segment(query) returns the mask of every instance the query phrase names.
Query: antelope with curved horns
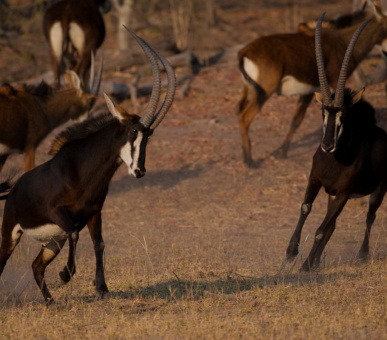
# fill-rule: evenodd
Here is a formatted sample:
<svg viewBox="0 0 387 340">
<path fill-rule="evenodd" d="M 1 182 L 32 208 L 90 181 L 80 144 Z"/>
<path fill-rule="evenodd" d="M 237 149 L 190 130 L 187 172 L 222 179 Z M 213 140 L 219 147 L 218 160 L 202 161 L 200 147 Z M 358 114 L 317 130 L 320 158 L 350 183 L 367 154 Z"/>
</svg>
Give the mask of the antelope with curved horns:
<svg viewBox="0 0 387 340">
<path fill-rule="evenodd" d="M 380 206 L 387 190 L 387 133 L 376 125 L 375 112 L 372 106 L 362 99 L 363 89 L 355 93 L 345 88 L 346 80 L 352 52 L 357 39 L 366 24 L 370 25 L 369 20 L 363 23 L 355 32 L 347 48 L 338 79 L 335 95 L 331 95 L 329 83 L 323 59 L 323 50 L 321 44 L 321 23 L 325 13 L 318 20 L 315 37 L 316 57 L 321 93 L 316 93 L 316 99 L 322 104 L 323 126 L 323 136 L 319 147 L 314 155 L 312 167 L 298 223 L 289 243 L 286 262 L 292 261 L 297 255 L 299 246 L 302 228 L 320 189 L 323 186 L 328 195 L 328 209 L 324 220 L 316 232 L 313 246 L 308 257 L 301 267 L 306 271 L 318 267 L 321 255 L 335 228 L 337 219 L 349 198 L 360 197 L 370 195 L 366 224 L 365 236 L 357 257 L 364 260 L 369 254 L 369 241 L 371 228 L 376 217 L 376 212 Z"/>
<path fill-rule="evenodd" d="M 277 34 L 258 38 L 239 51 L 239 67 L 244 83 L 244 89 L 242 97 L 239 103 L 239 125 L 242 141 L 243 157 L 244 161 L 248 166 L 252 166 L 251 143 L 248 132 L 253 119 L 262 108 L 264 104 L 274 92 L 288 96 L 299 95 L 295 113 L 288 133 L 281 147 L 276 150 L 273 155 L 280 158 L 286 157 L 290 143 L 295 132 L 302 122 L 307 108 L 312 100 L 314 91 L 318 89 L 318 75 L 313 52 L 314 37 L 301 33 L 293 33 L 291 34 Z M 343 29 L 335 30 L 325 29 L 322 33 L 324 40 L 323 52 L 326 62 L 325 67 L 329 85 L 335 89 L 342 60 L 347 46 L 357 26 L 351 26 Z M 387 41 L 387 17 L 383 15 L 379 7 L 368 1 L 375 14 L 367 14 L 367 18 L 376 18 L 367 26 L 353 52 L 353 56 L 348 65 L 349 75 L 372 49 L 375 44 L 380 44 Z"/>
<path fill-rule="evenodd" d="M 108 0 L 61 0 L 53 3 L 46 11 L 43 20 L 43 30 L 50 47 L 51 58 L 55 81 L 58 87 L 60 86 L 60 79 L 66 68 L 66 62 L 69 62 L 70 68 L 78 74 L 84 84 L 85 84 L 91 61 L 91 53 L 95 53 L 98 48 L 102 45 L 105 37 L 105 26 L 101 13 L 107 13 L 111 6 Z"/>
<path fill-rule="evenodd" d="M 59 274 L 62 281 L 66 284 L 75 273 L 75 252 L 79 233 L 87 224 L 94 246 L 96 261 L 96 269 L 95 282 L 97 299 L 106 297 L 108 290 L 105 282 L 103 261 L 104 243 L 102 236 L 102 225 L 101 212 L 108 190 L 109 182 L 120 164 L 125 163 L 128 167 L 129 174 L 137 178 L 145 176 L 145 153 L 148 139 L 166 115 L 173 101 L 176 85 L 175 75 L 171 64 L 146 42 L 132 31 L 127 29 L 138 42 L 152 66 L 153 78 L 153 88 L 150 101 L 142 117 L 128 113 L 104 94 L 110 114 L 103 114 L 71 127 L 60 134 L 52 146 L 51 153 L 55 155 L 51 160 L 26 173 L 18 180 L 9 193 L 0 197 L 7 198 L 4 210 L 2 226 L 2 240 L 0 248 L 0 275 L 23 233 L 31 236 L 42 243 L 41 251 L 32 264 L 33 274 L 48 306 L 53 300 L 44 278 L 45 268 L 57 256 L 67 239 L 69 240 L 69 254 L 67 264 Z M 158 60 L 162 63 L 166 71 L 168 82 L 167 91 L 161 107 L 157 111 L 161 88 L 161 81 Z M 3 191 L 9 190 L 9 183 L 4 183 Z"/>
<path fill-rule="evenodd" d="M 43 82 L 36 86 L 30 85 L 21 85 L 14 87 L 8 84 L 3 84 L 0 88 L 0 172 L 10 153 L 25 153 L 25 171 L 31 170 L 35 164 L 35 153 L 36 149 L 42 141 L 52 130 L 71 119 L 79 121 L 87 117 L 95 102 L 100 88 L 103 64 L 101 60 L 96 76 L 94 76 L 94 57 L 92 57 L 92 64 L 89 83 L 87 89 L 83 87 L 79 78 L 75 72 L 69 70 L 66 76 L 68 87 L 56 91 Z"/>
</svg>

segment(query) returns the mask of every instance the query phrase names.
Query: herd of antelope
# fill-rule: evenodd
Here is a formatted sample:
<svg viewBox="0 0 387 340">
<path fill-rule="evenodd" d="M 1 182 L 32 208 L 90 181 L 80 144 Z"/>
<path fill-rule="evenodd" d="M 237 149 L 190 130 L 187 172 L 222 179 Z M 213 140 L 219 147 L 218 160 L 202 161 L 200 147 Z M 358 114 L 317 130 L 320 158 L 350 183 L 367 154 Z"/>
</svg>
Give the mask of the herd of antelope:
<svg viewBox="0 0 387 340">
<path fill-rule="evenodd" d="M 49 44 L 55 81 L 53 87 L 43 82 L 37 86 L 2 84 L 0 89 L 0 171 L 11 153 L 25 153 L 25 172 L 15 183 L 11 178 L 0 184 L 0 200 L 5 200 L 1 233 L 0 262 L 0 275 L 24 232 L 42 243 L 41 250 L 32 265 L 34 277 L 47 305 L 54 302 L 44 278 L 46 267 L 58 254 L 68 239 L 69 245 L 68 263 L 59 274 L 63 283 L 69 282 L 76 271 L 75 256 L 79 233 L 86 225 L 94 245 L 96 264 L 95 284 L 97 298 L 102 299 L 109 294 L 104 275 L 102 225 L 101 213 L 111 178 L 122 163 L 126 164 L 129 174 L 136 178 L 145 176 L 145 158 L 148 139 L 166 115 L 173 102 L 176 85 L 174 70 L 168 60 L 129 28 L 125 28 L 139 44 L 152 67 L 153 89 L 149 102 L 142 117 L 128 113 L 104 94 L 108 112 L 93 117 L 90 113 L 98 95 L 102 73 L 102 59 L 96 72 L 94 55 L 104 40 L 105 28 L 101 12 L 109 11 L 110 1 L 92 1 L 61 0 L 48 7 L 44 17 L 44 33 Z M 248 131 L 253 119 L 273 93 L 300 96 L 290 129 L 281 147 L 273 153 L 277 157 L 286 157 L 293 135 L 300 124 L 313 97 L 320 103 L 323 120 L 322 139 L 315 153 L 299 220 L 286 252 L 285 266 L 298 256 L 302 227 L 322 186 L 328 194 L 328 209 L 321 226 L 317 229 L 311 251 L 301 269 L 307 271 L 317 268 L 323 251 L 335 228 L 337 218 L 350 198 L 370 195 L 364 240 L 358 254 L 359 259 L 368 258 L 371 227 L 387 190 L 387 133 L 376 125 L 375 109 L 362 98 L 364 88 L 356 91 L 345 88 L 347 78 L 375 45 L 387 41 L 387 19 L 372 1 L 366 1 L 362 10 L 333 21 L 323 21 L 324 14 L 314 23 L 300 25 L 298 33 L 279 34 L 260 37 L 247 45 L 239 52 L 239 67 L 244 83 L 244 92 L 239 104 L 239 126 L 242 139 L 243 159 L 247 166 L 253 165 L 250 139 Z M 53 158 L 35 168 L 35 149 L 52 130 L 70 119 L 80 121 L 63 131 L 55 138 L 50 152 Z M 159 62 L 165 70 L 168 82 L 165 98 L 160 106 L 161 82 Z"/>
</svg>

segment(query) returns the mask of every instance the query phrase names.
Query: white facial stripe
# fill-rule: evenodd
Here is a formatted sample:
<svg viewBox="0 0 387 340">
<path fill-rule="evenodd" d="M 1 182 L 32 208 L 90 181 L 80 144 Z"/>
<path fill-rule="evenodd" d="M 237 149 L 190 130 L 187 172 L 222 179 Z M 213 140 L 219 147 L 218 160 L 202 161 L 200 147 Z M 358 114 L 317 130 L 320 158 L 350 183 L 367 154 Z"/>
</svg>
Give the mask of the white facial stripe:
<svg viewBox="0 0 387 340">
<path fill-rule="evenodd" d="M 83 48 L 85 44 L 85 37 L 84 33 L 82 29 L 77 23 L 71 22 L 69 26 L 69 35 L 72 42 L 79 54 L 81 54 L 83 50 Z"/>
<path fill-rule="evenodd" d="M 67 238 L 67 233 L 56 224 L 47 224 L 34 228 L 23 229 L 19 224 L 13 229 L 12 238 L 16 232 L 23 231 L 27 235 L 39 241 L 44 245 L 54 240 L 58 242 Z"/>
<path fill-rule="evenodd" d="M 52 26 L 50 30 L 50 35 L 49 33 L 51 47 L 54 54 L 59 60 L 62 54 L 63 37 L 63 33 L 62 28 L 60 22 L 55 22 Z"/>
<path fill-rule="evenodd" d="M 138 163 L 140 152 L 140 147 L 143 137 L 143 133 L 138 131 L 138 135 L 136 139 L 133 144 L 133 148 L 132 150 L 132 145 L 130 143 L 126 143 L 121 150 L 120 155 L 120 156 L 124 162 L 125 162 L 128 167 L 129 174 L 135 177 L 135 170 L 138 170 Z M 132 152 L 133 154 L 133 159 L 132 156 Z"/>
</svg>

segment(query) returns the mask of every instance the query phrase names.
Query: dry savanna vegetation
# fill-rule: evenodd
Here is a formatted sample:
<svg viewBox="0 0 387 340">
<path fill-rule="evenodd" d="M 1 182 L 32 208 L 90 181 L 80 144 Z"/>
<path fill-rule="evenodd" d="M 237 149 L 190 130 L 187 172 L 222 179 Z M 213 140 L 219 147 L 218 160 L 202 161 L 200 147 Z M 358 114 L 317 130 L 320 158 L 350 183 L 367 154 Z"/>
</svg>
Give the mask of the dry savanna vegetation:
<svg viewBox="0 0 387 340">
<path fill-rule="evenodd" d="M 56 302 L 47 309 L 32 275 L 31 263 L 40 250 L 40 244 L 24 235 L 0 278 L 0 339 L 125 339 L 129 338 L 204 339 L 382 339 L 387 337 L 387 201 L 379 209 L 371 236 L 371 257 L 364 263 L 354 260 L 364 235 L 367 199 L 350 200 L 339 218 L 335 232 L 325 250 L 320 270 L 309 273 L 299 273 L 298 269 L 309 252 L 315 231 L 326 214 L 327 195 L 321 190 L 302 233 L 303 249 L 292 268 L 280 271 L 289 239 L 297 222 L 313 155 L 321 136 L 321 113 L 316 102 L 311 105 L 290 149 L 288 160 L 278 160 L 271 157 L 271 152 L 281 144 L 289 126 L 296 99 L 273 96 L 251 127 L 255 168 L 249 169 L 243 165 L 236 111 L 242 88 L 236 61 L 202 69 L 195 77 L 187 96 L 177 95 L 174 105 L 150 141 L 147 152 L 147 176 L 138 180 L 128 176 L 126 166 L 122 166 L 113 178 L 103 211 L 103 232 L 105 243 L 105 273 L 110 295 L 106 301 L 96 301 L 93 284 L 95 260 L 92 244 L 87 230 L 81 231 L 77 251 L 77 273 L 68 285 L 62 287 L 58 274 L 66 261 L 68 248 L 64 249 L 46 271 L 47 283 Z M 291 28 L 295 19 L 304 20 L 314 19 L 325 9 L 330 16 L 351 10 L 351 1 L 316 1 L 315 5 L 300 0 L 295 8 L 290 1 L 248 1 L 244 2 L 218 1 L 218 25 L 204 33 L 199 14 L 193 17 L 192 50 L 199 55 L 208 55 L 223 47 L 246 43 L 259 35 L 285 31 Z M 20 56 L 4 45 L 0 51 L 1 81 L 14 81 L 33 77 L 32 72 L 42 73 L 50 69 L 46 47 L 40 29 L 41 14 L 37 13 L 23 24 L 24 34 L 17 38 Z M 385 84 L 368 86 L 364 96 L 376 109 L 379 125 L 387 129 Z M 168 26 L 168 12 L 161 12 L 166 27 L 163 31 L 154 22 L 151 30 L 138 24 L 138 33 L 159 47 L 171 37 L 172 28 Z M 38 148 L 37 164 L 49 159 L 48 150 L 54 137 L 63 127 L 54 131 Z M 14 155 L 1 173 L 2 178 L 13 169 L 23 169 L 23 156 Z M 113 57 L 114 40 L 109 37 L 101 49 Z M 371 57 L 363 67 L 369 69 L 375 67 L 378 60 Z M 114 30 L 112 14 L 107 17 L 108 34 Z M 104 79 L 118 79 L 117 73 L 104 73 Z M 96 111 L 106 110 L 101 97 L 96 106 Z M 130 110 L 134 109 L 129 99 L 120 104 Z M 149 98 L 140 97 L 140 103 L 143 108 Z M 3 213 L 4 202 L 0 202 L 0 217 Z"/>
</svg>

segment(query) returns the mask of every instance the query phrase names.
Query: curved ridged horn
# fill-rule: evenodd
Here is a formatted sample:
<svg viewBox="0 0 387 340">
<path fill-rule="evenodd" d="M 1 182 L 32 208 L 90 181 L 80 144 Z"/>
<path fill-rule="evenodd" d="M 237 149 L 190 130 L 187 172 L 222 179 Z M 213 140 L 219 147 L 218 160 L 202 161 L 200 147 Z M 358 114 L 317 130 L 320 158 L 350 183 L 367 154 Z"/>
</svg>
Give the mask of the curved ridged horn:
<svg viewBox="0 0 387 340">
<path fill-rule="evenodd" d="M 320 86 L 324 105 L 331 105 L 331 96 L 330 89 L 327 77 L 325 71 L 322 46 L 321 41 L 321 30 L 322 22 L 326 12 L 323 12 L 319 18 L 316 26 L 315 33 L 315 50 L 317 66 Z"/>
<path fill-rule="evenodd" d="M 91 52 L 91 62 L 89 79 L 87 87 L 86 92 L 95 95 L 93 96 L 97 96 L 99 91 L 101 81 L 103 65 L 103 57 L 101 56 L 100 64 L 98 70 L 96 79 L 95 76 L 95 59 L 94 54 L 95 53 Z"/>
<path fill-rule="evenodd" d="M 159 110 L 153 119 L 150 127 L 153 131 L 158 126 L 165 116 L 173 102 L 174 97 L 176 88 L 176 80 L 174 71 L 172 66 L 167 59 L 160 55 L 152 46 L 148 44 L 144 41 L 158 58 L 166 71 L 168 84 L 167 85 L 167 91 L 162 104 Z"/>
<path fill-rule="evenodd" d="M 146 108 L 144 113 L 139 122 L 145 127 L 149 127 L 153 120 L 154 115 L 157 109 L 157 106 L 160 98 L 161 92 L 161 78 L 158 63 L 153 53 L 153 48 L 152 50 L 146 42 L 141 38 L 137 36 L 134 32 L 124 25 L 123 25 L 126 30 L 134 37 L 144 52 L 148 60 L 151 64 L 152 71 L 153 77 L 153 87 L 151 96 L 149 104 Z"/>
<path fill-rule="evenodd" d="M 365 27 L 372 19 L 371 17 L 361 25 L 357 29 L 353 35 L 349 44 L 347 48 L 341 68 L 337 84 L 335 97 L 334 104 L 335 107 L 342 107 L 344 100 L 344 92 L 347 75 L 348 66 L 354 47 L 359 36 L 362 31 Z"/>
</svg>

